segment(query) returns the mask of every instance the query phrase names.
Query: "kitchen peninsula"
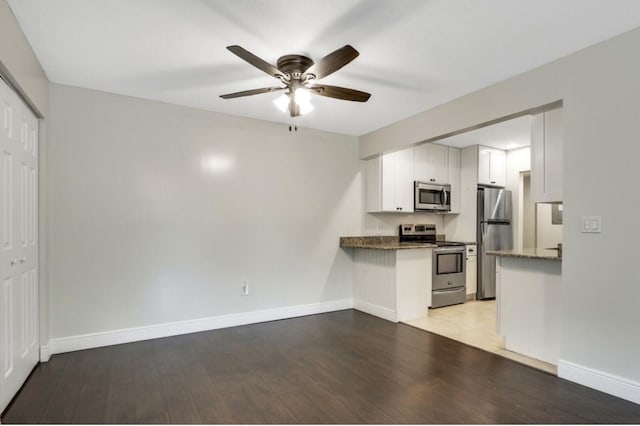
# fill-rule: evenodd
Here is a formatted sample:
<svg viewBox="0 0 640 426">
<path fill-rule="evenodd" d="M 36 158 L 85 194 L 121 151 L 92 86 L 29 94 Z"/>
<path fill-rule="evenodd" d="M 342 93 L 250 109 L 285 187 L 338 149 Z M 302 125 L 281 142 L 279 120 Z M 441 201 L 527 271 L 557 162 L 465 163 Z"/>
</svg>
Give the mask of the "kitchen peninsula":
<svg viewBox="0 0 640 426">
<path fill-rule="evenodd" d="M 522 249 L 512 250 L 490 251 L 486 253 L 497 256 L 497 275 L 498 332 L 504 337 L 504 348 L 556 365 L 559 359 L 562 284 L 561 275 L 561 258 L 556 250 L 544 249 Z"/>
<path fill-rule="evenodd" d="M 351 249 L 354 269 L 353 290 L 354 308 L 378 317 L 396 322 L 409 320 L 425 316 L 431 303 L 431 264 L 432 250 L 437 245 L 430 243 L 400 242 L 397 236 L 366 236 L 362 237 L 340 237 L 340 248 Z"/>
</svg>

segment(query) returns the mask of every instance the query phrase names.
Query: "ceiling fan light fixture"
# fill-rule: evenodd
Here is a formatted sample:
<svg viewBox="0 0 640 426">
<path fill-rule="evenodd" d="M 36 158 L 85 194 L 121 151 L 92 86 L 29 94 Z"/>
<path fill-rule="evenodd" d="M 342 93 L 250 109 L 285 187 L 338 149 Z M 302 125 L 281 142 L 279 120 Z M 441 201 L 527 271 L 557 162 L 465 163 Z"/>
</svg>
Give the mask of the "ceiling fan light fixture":
<svg viewBox="0 0 640 426">
<path fill-rule="evenodd" d="M 298 104 L 300 113 L 300 115 L 304 115 L 314 110 L 314 106 L 310 103 L 305 103 L 307 104 Z"/>
<path fill-rule="evenodd" d="M 294 91 L 293 95 L 289 94 L 283 94 L 272 101 L 280 111 L 287 114 L 290 110 L 290 103 L 294 102 L 300 115 L 304 115 L 314 110 L 314 108 L 310 101 L 311 97 L 310 92 L 305 89 L 298 88 Z"/>
<path fill-rule="evenodd" d="M 277 108 L 284 113 L 287 113 L 289 109 L 289 105 L 290 99 L 288 95 L 287 94 L 283 94 L 277 98 L 273 100 L 274 106 L 275 104 Z"/>
<path fill-rule="evenodd" d="M 311 97 L 309 90 L 301 88 L 297 88 L 294 93 L 294 102 L 298 105 L 299 109 L 301 115 L 304 115 L 314 110 L 314 108 L 310 101 Z"/>
<path fill-rule="evenodd" d="M 312 112 L 314 108 L 310 101 L 310 92 L 324 97 L 361 102 L 366 102 L 372 96 L 368 93 L 348 88 L 326 85 L 316 85 L 315 81 L 323 78 L 334 73 L 355 59 L 359 54 L 352 46 L 346 45 L 338 49 L 316 62 L 303 55 L 293 54 L 281 56 L 278 60 L 276 67 L 250 52 L 237 45 L 226 47 L 229 51 L 250 64 L 273 77 L 277 78 L 284 85 L 279 87 L 267 87 L 220 95 L 223 100 L 284 90 L 289 91 L 273 101 L 280 110 L 294 117 Z"/>
<path fill-rule="evenodd" d="M 299 105 L 307 103 L 310 103 L 311 97 L 309 90 L 302 88 L 297 88 L 294 93 L 294 98 L 297 104 Z"/>
</svg>

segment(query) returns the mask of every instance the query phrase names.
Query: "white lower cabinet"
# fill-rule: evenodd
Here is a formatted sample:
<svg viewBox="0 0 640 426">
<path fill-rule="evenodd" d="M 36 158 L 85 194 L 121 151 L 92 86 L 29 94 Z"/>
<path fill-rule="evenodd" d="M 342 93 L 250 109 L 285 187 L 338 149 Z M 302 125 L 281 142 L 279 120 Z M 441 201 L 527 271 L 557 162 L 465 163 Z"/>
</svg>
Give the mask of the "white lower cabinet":
<svg viewBox="0 0 640 426">
<path fill-rule="evenodd" d="M 504 348 L 557 366 L 560 356 L 560 334 L 562 289 L 562 265 L 559 261 L 510 257 L 503 256 L 499 258 L 501 280 L 497 297 L 499 334 L 504 336 Z"/>
<path fill-rule="evenodd" d="M 354 308 L 378 317 L 395 322 L 412 320 L 427 315 L 431 302 L 432 250 L 428 248 L 420 249 L 388 250 L 364 249 L 354 249 Z"/>
<path fill-rule="evenodd" d="M 466 262 L 466 294 L 469 296 L 475 295 L 477 292 L 477 245 L 467 245 Z"/>
</svg>

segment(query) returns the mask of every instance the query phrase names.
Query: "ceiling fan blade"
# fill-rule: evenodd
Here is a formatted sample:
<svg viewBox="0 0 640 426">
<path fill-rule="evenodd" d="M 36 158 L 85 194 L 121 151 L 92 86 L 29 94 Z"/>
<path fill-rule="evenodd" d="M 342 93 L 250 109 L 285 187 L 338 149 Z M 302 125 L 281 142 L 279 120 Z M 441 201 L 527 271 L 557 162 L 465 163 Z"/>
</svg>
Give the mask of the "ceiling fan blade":
<svg viewBox="0 0 640 426">
<path fill-rule="evenodd" d="M 350 45 L 346 45 L 339 49 L 322 58 L 308 69 L 306 70 L 301 79 L 304 81 L 309 74 L 313 74 L 317 80 L 329 75 L 343 67 L 349 63 L 359 55 L 359 52 Z"/>
<path fill-rule="evenodd" d="M 353 89 L 335 86 L 327 85 L 315 85 L 308 87 L 312 92 L 319 95 L 333 98 L 351 101 L 362 102 L 366 102 L 370 98 L 371 94 Z"/>
<path fill-rule="evenodd" d="M 266 73 L 273 77 L 280 78 L 285 78 L 284 74 L 281 72 L 274 66 L 262 59 L 241 47 L 237 45 L 233 45 L 231 46 L 227 46 L 227 49 L 245 61 Z"/>
<path fill-rule="evenodd" d="M 247 96 L 278 91 L 286 89 L 286 87 L 268 87 L 266 88 L 254 89 L 222 95 L 219 96 L 224 99 L 229 99 Z"/>
</svg>

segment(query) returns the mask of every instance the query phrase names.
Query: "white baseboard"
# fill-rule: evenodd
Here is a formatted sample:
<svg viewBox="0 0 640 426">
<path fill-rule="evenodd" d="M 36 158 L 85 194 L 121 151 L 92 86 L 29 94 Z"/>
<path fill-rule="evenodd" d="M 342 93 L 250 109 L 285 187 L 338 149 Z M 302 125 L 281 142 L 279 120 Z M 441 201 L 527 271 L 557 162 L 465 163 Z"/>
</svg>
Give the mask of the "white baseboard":
<svg viewBox="0 0 640 426">
<path fill-rule="evenodd" d="M 49 348 L 48 350 L 48 345 L 41 345 L 40 348 L 39 358 L 40 362 L 48 362 L 50 357 Z"/>
<path fill-rule="evenodd" d="M 353 308 L 361 311 L 378 317 L 386 320 L 394 322 L 398 322 L 396 312 L 388 308 L 383 307 L 378 305 L 363 301 L 355 299 L 353 301 Z"/>
<path fill-rule="evenodd" d="M 234 314 L 148 326 L 124 329 L 52 339 L 49 342 L 47 355 L 87 349 L 158 338 L 250 324 L 296 317 L 329 312 L 353 308 L 353 299 L 348 299 L 338 300 L 311 304 Z"/>
<path fill-rule="evenodd" d="M 601 391 L 638 404 L 640 404 L 640 383 L 599 371 L 583 366 L 566 361 L 560 360 L 558 363 L 558 377 Z"/>
</svg>

